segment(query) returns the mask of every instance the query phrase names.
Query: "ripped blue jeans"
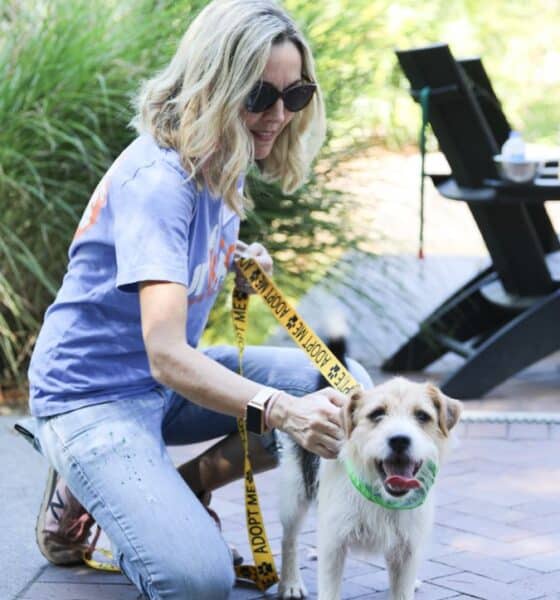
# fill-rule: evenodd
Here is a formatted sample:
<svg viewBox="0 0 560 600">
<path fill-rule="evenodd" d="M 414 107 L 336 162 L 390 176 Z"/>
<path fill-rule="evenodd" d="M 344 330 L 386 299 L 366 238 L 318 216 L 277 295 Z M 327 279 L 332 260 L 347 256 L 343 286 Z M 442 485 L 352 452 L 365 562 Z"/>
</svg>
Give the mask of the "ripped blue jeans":
<svg viewBox="0 0 560 600">
<path fill-rule="evenodd" d="M 234 582 L 231 554 L 216 524 L 178 473 L 165 446 L 195 443 L 215 438 L 237 431 L 235 418 L 211 411 L 186 400 L 170 390 L 155 391 L 127 399 L 95 405 L 47 418 L 37 419 L 37 433 L 43 453 L 66 481 L 74 494 L 92 515 L 111 540 L 121 570 L 149 600 L 217 600 L 228 597 Z M 317 389 L 319 379 L 317 370 L 300 350 L 288 348 L 250 347 L 245 350 L 243 366 L 245 377 L 300 397 Z M 237 349 L 230 347 L 214 347 L 204 352 L 231 370 L 237 370 Z M 369 376 L 359 364 L 350 361 L 349 368 L 355 378 L 367 389 L 372 385 Z"/>
</svg>

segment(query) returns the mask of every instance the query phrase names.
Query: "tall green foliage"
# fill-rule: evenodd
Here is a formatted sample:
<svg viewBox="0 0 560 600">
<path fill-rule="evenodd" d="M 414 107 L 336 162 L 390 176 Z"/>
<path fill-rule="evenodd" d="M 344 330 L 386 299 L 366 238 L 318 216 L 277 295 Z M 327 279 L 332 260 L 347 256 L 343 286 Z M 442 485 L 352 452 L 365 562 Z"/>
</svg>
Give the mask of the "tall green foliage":
<svg viewBox="0 0 560 600">
<path fill-rule="evenodd" d="M 131 117 L 131 95 L 141 79 L 172 52 L 168 39 L 177 40 L 175 29 L 183 29 L 176 7 L 154 9 L 153 2 L 142 1 L 74 0 L 30 0 L 25 3 L 13 2 L 4 5 L 0 20 L 0 189 L 0 367 L 4 379 L 21 375 L 44 309 L 54 296 L 66 263 L 66 250 L 82 210 L 102 173 L 134 135 L 127 125 Z"/>
<path fill-rule="evenodd" d="M 103 172 L 135 134 L 126 126 L 132 117 L 131 98 L 142 79 L 167 62 L 188 22 L 207 0 L 0 0 L 0 255 L 0 381 L 25 376 L 24 368 L 44 311 L 57 289 L 66 264 L 66 250 L 82 211 Z M 276 256 L 281 285 L 295 296 L 322 273 L 327 263 L 353 238 L 348 213 L 352 208 L 327 186 L 331 169 L 362 145 L 378 140 L 394 145 L 415 140 L 419 111 L 410 99 L 392 50 L 447 40 L 456 55 L 482 55 L 512 123 L 534 141 L 559 142 L 560 104 L 555 101 L 560 77 L 560 55 L 553 44 L 560 21 L 556 3 L 544 0 L 502 2 L 475 0 L 328 0 L 312 3 L 307 0 L 281 0 L 288 10 L 294 15 L 311 41 L 328 109 L 329 138 L 313 180 L 291 198 L 251 176 L 250 185 L 258 209 L 243 226 L 244 238 L 264 240 Z M 212 318 L 210 341 L 224 340 L 224 312 L 216 312 Z M 260 333 L 271 326 L 263 317 Z"/>
</svg>

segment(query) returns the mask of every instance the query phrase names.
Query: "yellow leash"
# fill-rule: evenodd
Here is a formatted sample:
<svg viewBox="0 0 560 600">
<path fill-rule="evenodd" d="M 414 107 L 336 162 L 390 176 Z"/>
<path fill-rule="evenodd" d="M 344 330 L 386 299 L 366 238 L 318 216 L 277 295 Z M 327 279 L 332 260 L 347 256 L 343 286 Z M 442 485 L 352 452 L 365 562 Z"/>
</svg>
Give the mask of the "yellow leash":
<svg viewBox="0 0 560 600">
<path fill-rule="evenodd" d="M 113 562 L 106 562 L 99 561 L 92 558 L 93 552 L 91 557 L 87 552 L 84 552 L 83 559 L 84 563 L 91 568 L 98 570 L 109 572 L 120 573 L 121 571 L 119 567 Z M 95 548 L 94 552 L 99 553 L 107 557 L 110 561 L 114 560 L 111 551 L 104 549 L 99 549 Z"/>
<path fill-rule="evenodd" d="M 344 366 L 290 305 L 284 296 L 256 261 L 250 258 L 240 258 L 234 261 L 254 291 L 261 296 L 276 318 L 287 330 L 296 343 L 300 346 L 331 385 L 341 392 L 347 394 L 360 385 L 348 372 Z M 245 493 L 245 504 L 247 519 L 247 529 L 253 557 L 254 565 L 243 565 L 236 567 L 236 574 L 239 578 L 251 580 L 263 592 L 279 580 L 274 561 L 266 533 L 252 472 L 248 450 L 246 427 L 244 419 L 238 419 L 238 426 L 244 449 Z M 236 288 L 232 295 L 232 315 L 236 341 L 239 351 L 239 368 L 242 375 L 242 361 L 248 324 L 248 310 L 249 298 L 248 294 Z"/>
<path fill-rule="evenodd" d="M 234 261 L 252 288 L 264 301 L 280 324 L 286 329 L 292 338 L 306 354 L 332 387 L 345 394 L 349 394 L 353 389 L 361 387 L 344 366 L 300 316 L 256 261 L 251 258 L 239 258 Z M 237 577 L 254 582 L 260 591 L 265 591 L 279 580 L 270 546 L 268 541 L 250 461 L 245 420 L 240 418 L 237 423 L 244 450 L 245 505 L 247 529 L 253 557 L 254 565 L 242 565 L 235 568 Z M 242 361 L 248 324 L 248 316 L 249 294 L 235 288 L 232 295 L 232 316 L 236 341 L 239 351 L 239 368 L 242 375 Z M 84 562 L 93 569 L 115 572 L 121 571 L 115 564 L 98 561 L 84 554 Z M 107 549 L 95 550 L 111 559 L 111 554 Z"/>
<path fill-rule="evenodd" d="M 254 565 L 243 564 L 235 567 L 236 576 L 241 579 L 249 580 L 255 583 L 259 590 L 264 591 L 279 581 L 274 559 L 266 533 L 255 484 L 249 455 L 247 429 L 244 418 L 238 418 L 237 423 L 244 450 L 244 474 L 246 523 L 249 540 L 254 561 Z M 232 313 L 235 335 L 239 353 L 239 373 L 243 374 L 242 364 L 248 321 L 248 308 L 249 298 L 248 294 L 236 288 L 232 295 Z"/>
<path fill-rule="evenodd" d="M 345 394 L 349 394 L 353 389 L 361 387 L 344 366 L 305 322 L 255 260 L 251 258 L 239 258 L 235 262 L 255 292 L 260 295 L 275 317 L 288 332 L 292 338 L 307 355 L 332 387 Z M 236 328 L 241 321 L 243 308 L 241 303 L 236 309 L 235 291 L 232 311 L 237 340 L 245 334 Z"/>
</svg>

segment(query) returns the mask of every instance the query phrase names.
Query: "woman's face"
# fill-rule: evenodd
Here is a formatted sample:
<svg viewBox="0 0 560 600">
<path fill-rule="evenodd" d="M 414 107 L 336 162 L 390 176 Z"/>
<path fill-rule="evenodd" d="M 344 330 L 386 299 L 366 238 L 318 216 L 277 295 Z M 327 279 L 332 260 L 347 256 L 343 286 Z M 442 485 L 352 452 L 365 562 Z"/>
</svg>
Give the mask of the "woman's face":
<svg viewBox="0 0 560 600">
<path fill-rule="evenodd" d="M 287 124 L 292 120 L 294 113 L 289 111 L 284 107 L 283 101 L 280 97 L 273 106 L 261 113 L 253 113 L 243 110 L 243 118 L 253 138 L 255 159 L 260 160 L 266 158 L 270 153 L 276 139 Z M 271 84 L 281 91 L 292 84 L 301 80 L 302 62 L 300 53 L 296 46 L 290 40 L 272 46 L 271 53 L 261 79 Z"/>
</svg>

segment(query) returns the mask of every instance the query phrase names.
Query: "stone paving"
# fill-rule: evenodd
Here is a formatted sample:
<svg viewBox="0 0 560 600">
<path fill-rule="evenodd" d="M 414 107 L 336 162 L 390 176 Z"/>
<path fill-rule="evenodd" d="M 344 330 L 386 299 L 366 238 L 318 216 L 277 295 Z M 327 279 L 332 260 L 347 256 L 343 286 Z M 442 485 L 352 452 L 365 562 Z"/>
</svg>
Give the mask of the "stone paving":
<svg viewBox="0 0 560 600">
<path fill-rule="evenodd" d="M 463 599 L 514 600 L 560 599 L 560 425 L 550 425 L 469 423 L 459 425 L 456 446 L 441 473 L 436 491 L 438 506 L 432 540 L 425 550 L 420 575 L 423 583 L 416 595 L 417 600 Z M 139 595 L 123 576 L 92 571 L 86 568 L 58 568 L 44 563 L 23 590 L 14 597 L 20 600 L 136 600 Z M 379 600 L 388 599 L 388 582 L 382 559 L 374 556 L 352 555 L 346 564 L 342 599 L 368 598 Z M 244 526 L 242 486 L 236 482 L 215 493 L 213 505 L 222 518 L 225 537 L 247 557 L 249 553 Z M 275 511 L 275 473 L 270 472 L 257 477 L 261 500 L 271 544 L 279 562 L 281 528 Z M 300 539 L 303 575 L 312 599 L 316 597 L 316 563 L 314 559 L 315 519 L 311 513 Z M 264 595 L 250 587 L 238 585 L 230 596 L 235 600 L 275 598 L 275 587 Z M 174 460 L 181 460 L 201 450 L 204 445 L 173 449 Z M 32 529 L 34 515 L 30 515 L 28 526 Z"/>
<path fill-rule="evenodd" d="M 438 509 L 432 539 L 426 548 L 420 575 L 424 582 L 416 594 L 416 600 L 462 599 L 513 600 L 560 599 L 560 424 L 533 423 L 464 422 L 458 428 L 458 443 L 438 480 Z M 34 545 L 34 524 L 46 476 L 46 463 L 21 439 L 10 432 L 14 417 L 0 417 L 0 454 L 2 461 L 0 484 L 0 573 L 0 600 L 136 600 L 139 595 L 123 576 L 97 572 L 85 568 L 57 568 L 47 564 Z M 355 261 L 354 268 L 364 268 L 370 298 L 383 298 L 384 311 L 376 311 L 374 303 L 362 302 L 351 316 L 359 324 L 350 335 L 351 354 L 361 360 L 377 383 L 388 377 L 376 368 L 382 355 L 388 355 L 424 314 L 428 314 L 438 302 L 480 266 L 480 259 L 431 257 L 425 261 L 387 257 L 374 265 Z M 468 410 L 507 412 L 514 411 L 550 412 L 560 416 L 560 352 L 525 370 L 493 390 L 485 398 L 466 402 Z M 346 565 L 342 598 L 388 599 L 387 575 L 380 557 L 352 556 Z M 216 492 L 212 505 L 222 518 L 225 537 L 249 559 L 244 522 L 243 489 L 239 482 Z M 279 551 L 281 531 L 275 508 L 275 472 L 257 476 L 268 532 L 276 555 Z M 311 599 L 316 598 L 315 521 L 311 514 L 300 540 L 303 574 Z M 437 383 L 456 367 L 460 359 L 450 354 L 422 373 L 407 374 L 415 379 L 429 378 Z M 302 301 L 300 311 L 313 327 L 323 301 L 310 294 Z M 388 296 L 387 272 L 398 268 L 404 287 L 393 290 L 393 297 L 405 295 L 409 310 Z M 232 591 L 233 600 L 250 600 L 276 597 L 274 587 L 265 596 L 254 588 L 240 585 Z M 172 449 L 177 463 L 203 450 L 203 445 Z"/>
</svg>

